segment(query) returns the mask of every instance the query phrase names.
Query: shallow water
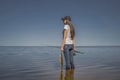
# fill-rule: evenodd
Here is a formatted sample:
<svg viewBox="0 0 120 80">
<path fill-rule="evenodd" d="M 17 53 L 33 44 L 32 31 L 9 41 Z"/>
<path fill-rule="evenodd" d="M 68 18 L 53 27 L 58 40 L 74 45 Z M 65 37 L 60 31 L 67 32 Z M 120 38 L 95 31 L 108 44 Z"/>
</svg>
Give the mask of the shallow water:
<svg viewBox="0 0 120 80">
<path fill-rule="evenodd" d="M 59 47 L 53 47 L 47 46 L 49 47 L 45 47 L 39 46 L 41 47 L 29 46 L 13 46 L 15 47 L 9 46 L 5 46 L 7 47 L 0 47 L 0 80 L 65 80 L 63 79 L 70 80 L 120 80 L 120 47 L 77 47 L 77 50 L 83 51 L 86 53 L 84 54 L 76 54 L 76 56 L 74 56 L 75 68 L 75 70 L 71 71 L 67 71 L 64 69 L 63 68 L 63 72 L 60 71 L 59 57 L 60 49 Z M 65 61 L 64 63 L 64 67 L 65 69 Z"/>
</svg>

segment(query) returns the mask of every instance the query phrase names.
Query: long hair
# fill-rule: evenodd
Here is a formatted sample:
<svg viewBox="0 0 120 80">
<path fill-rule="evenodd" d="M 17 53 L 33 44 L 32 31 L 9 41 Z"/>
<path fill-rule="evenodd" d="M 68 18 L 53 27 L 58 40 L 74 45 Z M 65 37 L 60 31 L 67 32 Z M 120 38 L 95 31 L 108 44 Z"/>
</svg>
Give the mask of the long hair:
<svg viewBox="0 0 120 80">
<path fill-rule="evenodd" d="M 75 30 L 73 25 L 68 19 L 66 23 L 66 24 L 70 26 L 70 32 L 72 41 L 73 40 L 75 36 Z M 63 38 L 64 36 L 64 29 L 63 31 Z"/>
</svg>

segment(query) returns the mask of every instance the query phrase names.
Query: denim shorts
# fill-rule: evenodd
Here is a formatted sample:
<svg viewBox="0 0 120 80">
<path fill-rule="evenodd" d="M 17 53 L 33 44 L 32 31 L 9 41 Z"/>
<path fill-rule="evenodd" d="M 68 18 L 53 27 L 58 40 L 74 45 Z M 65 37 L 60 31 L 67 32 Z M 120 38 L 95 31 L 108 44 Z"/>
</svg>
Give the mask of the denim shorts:
<svg viewBox="0 0 120 80">
<path fill-rule="evenodd" d="M 64 54 L 66 65 L 66 67 L 67 71 L 69 69 L 74 69 L 75 68 L 74 65 L 73 56 L 73 52 L 72 51 L 74 47 L 73 44 L 65 44 L 64 47 Z"/>
</svg>

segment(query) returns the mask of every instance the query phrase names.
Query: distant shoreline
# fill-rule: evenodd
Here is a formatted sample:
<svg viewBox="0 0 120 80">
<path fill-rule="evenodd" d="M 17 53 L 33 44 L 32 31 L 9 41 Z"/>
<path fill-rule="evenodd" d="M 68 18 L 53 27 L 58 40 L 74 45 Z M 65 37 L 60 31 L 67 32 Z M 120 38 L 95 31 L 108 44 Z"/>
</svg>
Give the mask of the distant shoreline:
<svg viewBox="0 0 120 80">
<path fill-rule="evenodd" d="M 1 47 L 58 47 L 59 48 L 61 46 L 0 46 Z M 78 47 L 120 47 L 120 45 L 112 45 L 108 46 L 104 45 L 105 46 L 101 46 L 97 45 L 99 46 L 75 46 Z"/>
</svg>

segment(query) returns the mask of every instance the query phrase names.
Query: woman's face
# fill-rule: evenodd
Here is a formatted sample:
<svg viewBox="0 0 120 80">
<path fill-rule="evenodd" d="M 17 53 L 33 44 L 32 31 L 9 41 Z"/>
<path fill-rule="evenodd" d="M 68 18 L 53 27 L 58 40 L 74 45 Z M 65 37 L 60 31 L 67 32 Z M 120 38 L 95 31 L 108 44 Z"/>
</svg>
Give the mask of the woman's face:
<svg viewBox="0 0 120 80">
<path fill-rule="evenodd" d="M 67 22 L 67 20 L 64 20 L 64 24 L 68 23 Z"/>
</svg>

